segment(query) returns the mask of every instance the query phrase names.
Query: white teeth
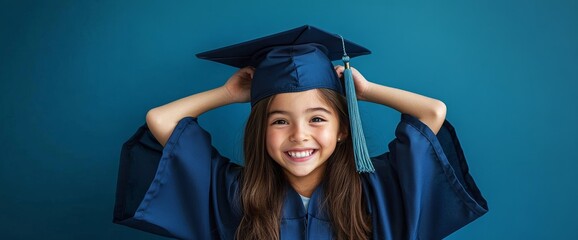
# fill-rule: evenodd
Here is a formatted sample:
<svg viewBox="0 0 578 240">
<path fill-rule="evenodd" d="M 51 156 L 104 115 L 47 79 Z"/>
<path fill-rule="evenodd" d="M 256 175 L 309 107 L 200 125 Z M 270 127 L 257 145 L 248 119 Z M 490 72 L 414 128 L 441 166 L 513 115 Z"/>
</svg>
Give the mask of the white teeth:
<svg viewBox="0 0 578 240">
<path fill-rule="evenodd" d="M 313 150 L 308 150 L 306 151 L 289 151 L 288 154 L 292 157 L 297 158 L 301 158 L 310 156 L 313 152 Z"/>
</svg>

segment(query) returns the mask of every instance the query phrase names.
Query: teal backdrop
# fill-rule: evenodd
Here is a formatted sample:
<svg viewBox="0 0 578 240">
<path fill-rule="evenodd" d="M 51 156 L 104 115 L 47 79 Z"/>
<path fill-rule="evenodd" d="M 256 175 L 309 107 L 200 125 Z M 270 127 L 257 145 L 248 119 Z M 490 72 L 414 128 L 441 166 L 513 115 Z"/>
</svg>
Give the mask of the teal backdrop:
<svg viewBox="0 0 578 240">
<path fill-rule="evenodd" d="M 196 53 L 308 24 L 337 33 L 372 50 L 374 54 L 354 59 L 351 63 L 371 81 L 441 99 L 448 107 L 448 118 L 456 127 L 473 175 L 489 204 L 490 212 L 446 239 L 578 239 L 578 140 L 578 1 L 495 0 L 485 1 L 316 1 L 312 0 L 268 1 L 251 0 L 241 1 L 3 1 L 0 8 L 0 239 L 160 239 L 162 238 L 111 223 L 120 146 L 144 121 L 147 110 L 179 98 L 222 85 L 236 69 L 194 58 Z M 225 155 L 239 160 L 242 129 L 249 111 L 249 104 L 236 104 L 212 111 L 200 117 L 200 124 L 213 134 L 214 145 Z M 370 151 L 374 155 L 386 151 L 400 115 L 394 110 L 363 102 L 361 111 Z"/>
</svg>

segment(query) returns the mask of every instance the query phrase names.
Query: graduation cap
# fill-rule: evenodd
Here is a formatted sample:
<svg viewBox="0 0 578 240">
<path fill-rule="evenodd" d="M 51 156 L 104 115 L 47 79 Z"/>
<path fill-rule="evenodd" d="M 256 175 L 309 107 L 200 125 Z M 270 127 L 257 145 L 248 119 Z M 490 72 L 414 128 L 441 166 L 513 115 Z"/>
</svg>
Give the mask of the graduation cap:
<svg viewBox="0 0 578 240">
<path fill-rule="evenodd" d="M 349 115 L 357 172 L 373 172 L 374 168 L 369 157 L 362 129 L 352 75 L 349 65 L 350 58 L 371 53 L 368 49 L 344 39 L 339 35 L 330 33 L 309 25 L 297 28 L 245 42 L 197 54 L 198 58 L 209 60 L 240 68 L 248 66 L 256 67 L 251 84 L 251 106 L 255 105 L 258 101 L 270 96 L 281 93 L 306 91 L 311 89 L 324 88 L 333 90 L 347 97 Z M 344 75 L 345 89 L 337 75 L 331 62 L 339 59 L 343 60 L 345 67 Z"/>
</svg>

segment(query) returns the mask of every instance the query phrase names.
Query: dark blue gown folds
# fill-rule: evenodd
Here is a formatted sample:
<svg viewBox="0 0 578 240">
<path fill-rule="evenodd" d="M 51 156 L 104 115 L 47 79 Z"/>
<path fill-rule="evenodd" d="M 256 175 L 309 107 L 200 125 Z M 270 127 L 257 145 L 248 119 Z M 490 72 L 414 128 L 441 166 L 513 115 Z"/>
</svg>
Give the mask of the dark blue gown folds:
<svg viewBox="0 0 578 240">
<path fill-rule="evenodd" d="M 236 197 L 239 189 L 239 175 L 242 168 L 221 155 L 211 144 L 211 136 L 199 126 L 195 118 L 187 117 L 179 122 L 164 148 L 156 141 L 145 124 L 123 146 L 121 157 L 113 222 L 161 235 L 184 239 L 233 239 L 242 215 L 239 201 Z M 374 239 L 440 239 L 452 233 L 487 212 L 487 204 L 469 173 L 467 164 L 453 127 L 447 120 L 436 136 L 425 124 L 412 116 L 403 114 L 396 130 L 396 138 L 389 143 L 389 152 L 373 158 L 376 173 L 363 173 L 364 195 L 373 225 L 372 234 Z M 331 239 L 333 234 L 327 213 L 319 209 L 323 194 L 320 186 L 312 195 L 308 209 L 304 209 L 300 196 L 288 185 L 280 231 L 282 239 Z"/>
</svg>

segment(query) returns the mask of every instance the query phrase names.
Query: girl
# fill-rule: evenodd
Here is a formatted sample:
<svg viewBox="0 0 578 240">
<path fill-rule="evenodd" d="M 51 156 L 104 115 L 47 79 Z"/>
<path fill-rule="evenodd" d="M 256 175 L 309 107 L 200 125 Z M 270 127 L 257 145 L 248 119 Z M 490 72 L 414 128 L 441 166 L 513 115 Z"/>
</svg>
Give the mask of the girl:
<svg viewBox="0 0 578 240">
<path fill-rule="evenodd" d="M 402 115 L 394 140 L 389 144 L 390 152 L 371 159 L 375 172 L 357 173 L 349 114 L 340 79 L 346 69 L 342 66 L 332 67 L 331 62 L 335 58 L 334 36 L 310 26 L 303 26 L 286 32 L 206 53 L 199 56 L 241 68 L 221 87 L 192 95 L 150 110 L 145 118 L 147 123 L 123 146 L 115 210 L 115 222 L 170 237 L 195 239 L 441 239 L 487 212 L 487 205 L 469 174 L 465 160 L 453 128 L 445 119 L 446 107 L 441 101 L 367 81 L 356 69 L 352 71 L 357 99 L 381 104 L 398 110 Z M 245 130 L 244 145 L 245 167 L 238 166 L 219 154 L 212 146 L 209 134 L 198 125 L 196 118 L 209 110 L 229 104 L 251 101 L 252 108 Z M 351 56 L 369 53 L 364 48 L 346 41 L 342 45 L 351 51 Z"/>
</svg>

